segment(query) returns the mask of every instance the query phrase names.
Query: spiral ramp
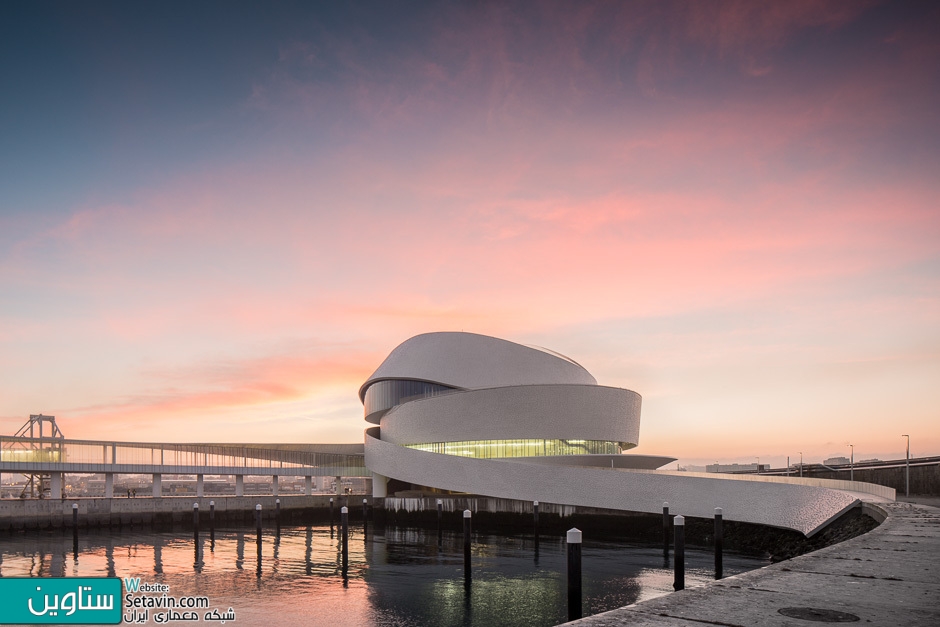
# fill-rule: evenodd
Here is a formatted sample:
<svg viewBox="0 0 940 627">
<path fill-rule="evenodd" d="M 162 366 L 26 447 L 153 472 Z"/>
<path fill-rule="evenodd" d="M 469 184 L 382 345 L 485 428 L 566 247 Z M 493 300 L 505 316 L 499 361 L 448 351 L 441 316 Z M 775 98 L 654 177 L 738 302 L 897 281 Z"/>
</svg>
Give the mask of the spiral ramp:
<svg viewBox="0 0 940 627">
<path fill-rule="evenodd" d="M 387 479 L 439 490 L 492 497 L 652 513 L 662 512 L 663 501 L 669 501 L 672 512 L 697 517 L 712 517 L 715 507 L 722 507 L 726 519 L 793 529 L 810 536 L 858 502 L 855 494 L 792 479 L 654 470 L 675 458 L 622 454 L 638 444 L 641 398 L 634 391 L 597 385 L 593 376 L 573 360 L 548 350 L 472 333 L 430 333 L 414 337 L 399 345 L 359 389 L 366 420 L 378 426 L 365 430 L 365 465 L 373 472 L 375 496 L 384 496 Z"/>
</svg>

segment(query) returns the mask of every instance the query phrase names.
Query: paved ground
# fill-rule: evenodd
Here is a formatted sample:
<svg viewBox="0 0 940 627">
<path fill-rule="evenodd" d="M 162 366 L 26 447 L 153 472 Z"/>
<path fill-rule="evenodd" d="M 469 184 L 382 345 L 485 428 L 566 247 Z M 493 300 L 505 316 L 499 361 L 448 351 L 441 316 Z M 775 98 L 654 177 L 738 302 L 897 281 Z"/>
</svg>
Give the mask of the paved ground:
<svg viewBox="0 0 940 627">
<path fill-rule="evenodd" d="M 696 588 L 682 591 L 566 624 L 580 627 L 645 626 L 649 627 L 718 625 L 747 627 L 756 626 L 810 626 L 815 623 L 806 618 L 792 618 L 779 612 L 787 608 L 814 609 L 817 620 L 827 611 L 848 614 L 867 625 L 940 627 L 940 509 L 926 505 L 899 502 L 877 504 L 890 512 L 887 520 L 868 534 L 793 559 Z"/>
<path fill-rule="evenodd" d="M 909 496 L 911 497 L 898 496 L 896 501 L 902 502 L 900 501 L 936 507 L 940 507 L 940 496 Z"/>
</svg>

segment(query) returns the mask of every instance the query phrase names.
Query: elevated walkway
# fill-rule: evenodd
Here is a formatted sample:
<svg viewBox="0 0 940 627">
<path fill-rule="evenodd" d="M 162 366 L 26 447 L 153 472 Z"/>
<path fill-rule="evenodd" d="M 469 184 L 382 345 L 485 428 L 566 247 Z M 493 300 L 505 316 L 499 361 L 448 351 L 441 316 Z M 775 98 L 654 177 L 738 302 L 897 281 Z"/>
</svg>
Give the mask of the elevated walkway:
<svg viewBox="0 0 940 627">
<path fill-rule="evenodd" d="M 163 475 L 196 475 L 198 482 L 197 494 L 202 497 L 202 476 L 207 475 L 231 475 L 236 477 L 236 494 L 242 496 L 244 476 L 306 477 L 309 492 L 312 477 L 371 477 L 371 473 L 364 465 L 363 444 L 231 444 L 151 443 L 69 439 L 57 437 L 0 436 L 0 474 L 40 475 L 49 477 L 49 498 L 61 498 L 62 474 L 105 474 L 107 498 L 113 497 L 113 477 L 117 474 L 148 474 L 153 476 L 153 497 L 161 497 L 161 479 Z"/>
</svg>

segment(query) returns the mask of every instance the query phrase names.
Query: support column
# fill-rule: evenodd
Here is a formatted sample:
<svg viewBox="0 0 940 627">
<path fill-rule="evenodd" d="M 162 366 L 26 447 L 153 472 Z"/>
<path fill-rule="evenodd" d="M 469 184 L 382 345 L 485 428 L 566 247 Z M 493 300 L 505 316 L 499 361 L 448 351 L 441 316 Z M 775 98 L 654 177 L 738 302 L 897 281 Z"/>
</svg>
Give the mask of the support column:
<svg viewBox="0 0 940 627">
<path fill-rule="evenodd" d="M 162 474 L 157 473 L 152 475 L 153 481 L 152 490 L 152 494 L 153 498 L 162 498 Z"/>
<path fill-rule="evenodd" d="M 197 474 L 196 489 L 196 495 L 200 498 L 204 496 L 204 474 Z"/>
<path fill-rule="evenodd" d="M 272 478 L 272 486 L 273 496 L 278 496 L 279 479 L 277 475 L 273 475 Z"/>
<path fill-rule="evenodd" d="M 312 486 L 313 480 L 312 476 L 305 476 L 305 496 L 312 496 Z"/>
<path fill-rule="evenodd" d="M 105 498 L 113 498 L 114 473 L 105 473 Z"/>
<path fill-rule="evenodd" d="M 341 495 L 342 493 L 341 477 L 336 475 L 335 480 L 335 491 L 336 495 Z"/>
<path fill-rule="evenodd" d="M 236 483 L 235 488 L 236 496 L 244 496 L 244 475 L 235 475 Z"/>
<path fill-rule="evenodd" d="M 373 472 L 372 481 L 372 494 L 374 498 L 383 498 L 387 497 L 387 477 Z"/>
<path fill-rule="evenodd" d="M 51 490 L 50 498 L 56 500 L 62 499 L 63 474 L 54 472 L 50 474 L 50 492 Z"/>
</svg>

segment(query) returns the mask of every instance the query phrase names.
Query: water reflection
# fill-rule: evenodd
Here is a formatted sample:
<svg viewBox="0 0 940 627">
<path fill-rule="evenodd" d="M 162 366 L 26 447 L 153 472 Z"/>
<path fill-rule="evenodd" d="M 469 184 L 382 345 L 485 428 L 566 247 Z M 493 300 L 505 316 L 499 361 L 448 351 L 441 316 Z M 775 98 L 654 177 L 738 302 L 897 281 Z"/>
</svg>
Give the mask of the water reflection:
<svg viewBox="0 0 940 627">
<path fill-rule="evenodd" d="M 163 546 L 163 538 L 156 534 L 153 539 L 153 569 L 155 574 L 162 574 L 163 572 L 162 550 Z"/>
<path fill-rule="evenodd" d="M 114 545 L 113 538 L 109 535 L 106 540 L 105 547 L 106 573 L 106 577 L 115 577 L 116 575 L 114 555 Z"/>
<path fill-rule="evenodd" d="M 255 538 L 257 563 L 245 570 L 245 530 L 217 529 L 212 551 L 205 551 L 205 538 L 187 534 L 94 530 L 82 531 L 78 561 L 68 560 L 71 544 L 68 532 L 38 532 L 8 536 L 0 544 L 0 573 L 4 576 L 99 576 L 142 577 L 142 581 L 169 584 L 173 595 L 206 595 L 216 607 L 236 609 L 239 625 L 291 624 L 338 627 L 345 625 L 554 625 L 566 619 L 565 543 L 561 537 L 547 536 L 496 537 L 478 534 L 473 543 L 471 572 L 465 577 L 462 532 L 373 527 L 364 535 L 362 526 L 350 526 L 345 569 L 340 538 L 329 535 L 325 526 L 282 527 L 280 536 L 272 531 Z M 672 572 L 663 566 L 662 547 L 585 541 L 583 548 L 585 616 L 671 592 Z M 701 585 L 713 577 L 713 555 L 708 551 L 687 550 L 687 587 Z M 760 566 L 765 562 L 725 553 L 725 576 Z"/>
</svg>

